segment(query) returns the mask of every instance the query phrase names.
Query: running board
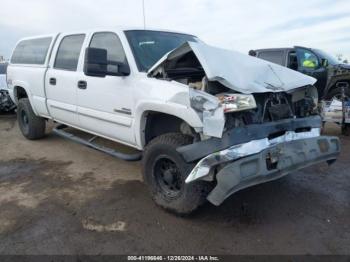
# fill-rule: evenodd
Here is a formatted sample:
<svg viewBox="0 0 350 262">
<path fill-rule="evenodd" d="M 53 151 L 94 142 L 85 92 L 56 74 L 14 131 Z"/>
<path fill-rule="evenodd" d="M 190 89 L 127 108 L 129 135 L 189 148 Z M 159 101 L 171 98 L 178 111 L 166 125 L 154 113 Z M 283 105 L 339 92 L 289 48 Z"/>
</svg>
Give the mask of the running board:
<svg viewBox="0 0 350 262">
<path fill-rule="evenodd" d="M 95 136 L 88 140 L 81 138 L 70 133 L 64 130 L 64 129 L 68 127 L 64 125 L 60 125 L 53 129 L 53 133 L 54 133 L 59 136 L 70 140 L 77 143 L 82 144 L 86 146 L 102 152 L 117 158 L 127 161 L 138 161 L 142 159 L 142 153 L 128 154 L 122 153 L 110 148 L 103 146 L 95 144 L 92 142 L 98 137 L 96 136 Z"/>
</svg>

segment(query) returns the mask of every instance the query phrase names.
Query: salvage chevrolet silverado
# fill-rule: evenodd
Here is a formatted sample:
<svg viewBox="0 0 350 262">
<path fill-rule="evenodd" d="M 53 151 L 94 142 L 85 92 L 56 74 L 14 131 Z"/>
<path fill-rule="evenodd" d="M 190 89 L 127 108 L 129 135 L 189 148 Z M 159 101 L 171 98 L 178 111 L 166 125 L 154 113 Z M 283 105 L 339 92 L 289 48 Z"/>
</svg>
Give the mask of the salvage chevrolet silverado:
<svg viewBox="0 0 350 262">
<path fill-rule="evenodd" d="M 171 32 L 144 30 L 113 30 L 84 31 L 44 36 L 20 40 L 15 49 L 8 69 L 8 82 L 11 96 L 18 105 L 18 120 L 20 129 L 25 137 L 32 140 L 44 137 L 46 120 L 51 119 L 66 126 L 60 126 L 60 133 L 67 125 L 124 144 L 142 151 L 143 175 L 155 202 L 162 207 L 179 214 L 186 214 L 193 211 L 208 199 L 213 204 L 220 205 L 228 196 L 246 187 L 276 179 L 301 168 L 320 162 L 333 163 L 340 152 L 339 138 L 320 136 L 321 120 L 317 113 L 318 94 L 314 85 L 315 79 L 281 66 L 239 53 L 210 46 L 191 35 Z M 76 141 L 107 152 L 111 152 L 92 143 L 93 139 L 87 141 L 77 138 Z M 130 160 L 138 160 L 137 156 L 128 157 L 114 152 L 115 155 Z"/>
</svg>

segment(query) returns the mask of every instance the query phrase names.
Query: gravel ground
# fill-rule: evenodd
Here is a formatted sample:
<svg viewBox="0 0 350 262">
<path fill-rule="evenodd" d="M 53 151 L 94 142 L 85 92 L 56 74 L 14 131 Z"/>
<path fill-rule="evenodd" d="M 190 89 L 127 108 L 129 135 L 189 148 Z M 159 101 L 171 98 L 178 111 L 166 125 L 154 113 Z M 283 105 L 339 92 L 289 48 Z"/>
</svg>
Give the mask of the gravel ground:
<svg viewBox="0 0 350 262">
<path fill-rule="evenodd" d="M 342 137 L 342 154 L 338 162 L 329 168 L 326 164 L 317 165 L 292 174 L 279 180 L 250 188 L 237 193 L 218 208 L 208 204 L 190 217 L 182 218 L 168 214 L 154 205 L 142 181 L 140 170 L 140 163 L 130 163 L 122 161 L 50 134 L 45 139 L 33 142 L 25 140 L 20 133 L 13 115 L 0 116 L 0 254 L 204 254 L 350 254 L 350 137 Z M 326 134 L 339 135 L 339 128 L 327 126 Z"/>
</svg>

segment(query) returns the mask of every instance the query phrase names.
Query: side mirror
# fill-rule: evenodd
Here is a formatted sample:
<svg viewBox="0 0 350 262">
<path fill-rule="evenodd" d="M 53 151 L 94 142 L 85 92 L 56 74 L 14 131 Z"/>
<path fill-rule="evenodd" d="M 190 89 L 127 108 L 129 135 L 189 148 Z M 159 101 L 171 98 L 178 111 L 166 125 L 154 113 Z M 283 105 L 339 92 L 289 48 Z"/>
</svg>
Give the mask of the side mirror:
<svg viewBox="0 0 350 262">
<path fill-rule="evenodd" d="M 328 60 L 323 58 L 322 60 L 321 58 L 321 63 L 323 67 L 328 67 L 329 63 Z"/>
<path fill-rule="evenodd" d="M 248 56 L 251 56 L 256 57 L 257 55 L 256 51 L 254 50 L 250 50 L 248 54 L 250 55 Z"/>
<path fill-rule="evenodd" d="M 104 77 L 108 75 L 115 76 L 126 76 L 130 75 L 130 68 L 128 64 L 119 62 L 109 61 L 107 57 L 108 55 L 107 50 L 105 49 L 94 48 L 88 47 L 85 54 L 84 71 L 85 75 L 89 76 L 100 77 Z"/>
<path fill-rule="evenodd" d="M 107 50 L 105 49 L 93 48 L 89 47 L 87 48 L 86 49 L 84 67 L 84 71 L 85 75 L 89 76 L 100 77 L 105 77 L 107 74 L 107 67 L 108 63 L 107 56 Z"/>
</svg>

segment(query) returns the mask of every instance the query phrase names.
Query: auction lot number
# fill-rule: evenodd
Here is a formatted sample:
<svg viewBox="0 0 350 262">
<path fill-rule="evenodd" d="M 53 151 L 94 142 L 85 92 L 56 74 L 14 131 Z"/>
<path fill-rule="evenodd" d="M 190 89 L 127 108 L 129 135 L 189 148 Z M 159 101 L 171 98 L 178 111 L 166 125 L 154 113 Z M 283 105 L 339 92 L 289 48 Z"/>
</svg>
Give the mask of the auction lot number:
<svg viewBox="0 0 350 262">
<path fill-rule="evenodd" d="M 219 258 L 214 256 L 128 256 L 128 261 L 215 261 L 219 261 Z"/>
</svg>

